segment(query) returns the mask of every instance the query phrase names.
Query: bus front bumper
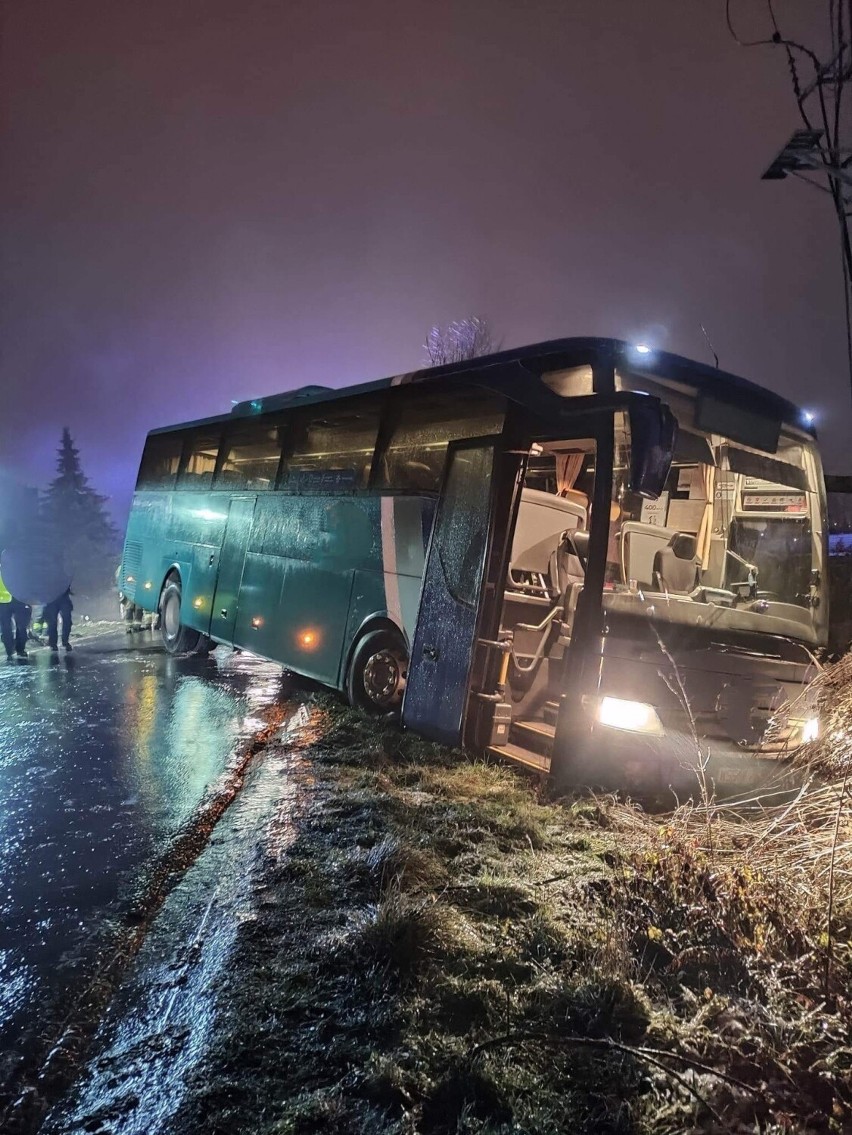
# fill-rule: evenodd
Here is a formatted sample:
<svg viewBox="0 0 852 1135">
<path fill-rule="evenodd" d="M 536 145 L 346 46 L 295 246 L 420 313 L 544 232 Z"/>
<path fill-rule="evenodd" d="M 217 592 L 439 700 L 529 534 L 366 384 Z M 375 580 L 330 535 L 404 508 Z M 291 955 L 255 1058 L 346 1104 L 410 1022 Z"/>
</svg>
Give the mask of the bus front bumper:
<svg viewBox="0 0 852 1135">
<path fill-rule="evenodd" d="M 795 783 L 796 777 L 791 758 L 800 747 L 818 735 L 818 723 L 815 717 L 785 719 L 752 743 L 734 741 L 713 721 L 692 718 L 686 713 L 661 712 L 649 704 L 607 697 L 586 699 L 574 727 L 558 739 L 552 771 L 558 780 L 640 795 L 672 794 L 683 799 L 710 795 L 724 799 L 755 791 L 785 790 Z"/>
</svg>

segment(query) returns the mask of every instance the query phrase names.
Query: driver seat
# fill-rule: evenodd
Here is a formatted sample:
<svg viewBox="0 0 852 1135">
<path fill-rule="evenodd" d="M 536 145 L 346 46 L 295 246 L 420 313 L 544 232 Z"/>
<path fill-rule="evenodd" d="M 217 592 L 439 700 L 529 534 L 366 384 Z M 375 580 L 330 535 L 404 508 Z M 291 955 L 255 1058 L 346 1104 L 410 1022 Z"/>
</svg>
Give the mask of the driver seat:
<svg viewBox="0 0 852 1135">
<path fill-rule="evenodd" d="M 653 564 L 654 585 L 662 592 L 673 594 L 690 594 L 698 586 L 701 567 L 697 554 L 697 538 L 694 534 L 677 532 L 670 539 L 668 545 L 655 554 Z"/>
</svg>

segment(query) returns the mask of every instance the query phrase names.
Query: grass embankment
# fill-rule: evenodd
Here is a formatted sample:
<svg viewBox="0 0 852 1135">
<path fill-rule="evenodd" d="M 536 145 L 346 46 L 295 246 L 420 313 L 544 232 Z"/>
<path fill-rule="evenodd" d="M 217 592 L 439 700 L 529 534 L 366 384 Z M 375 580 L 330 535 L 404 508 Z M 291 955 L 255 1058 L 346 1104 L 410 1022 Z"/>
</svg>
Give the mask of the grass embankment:
<svg viewBox="0 0 852 1135">
<path fill-rule="evenodd" d="M 256 899 L 256 917 L 242 926 L 210 1053 L 193 1079 L 173 1128 L 177 1133 L 517 1132 L 852 1131 L 849 916 L 849 847 L 834 856 L 837 795 L 805 795 L 792 809 L 739 819 L 713 807 L 683 809 L 663 822 L 609 801 L 548 801 L 534 783 L 507 769 L 475 762 L 354 715 L 321 697 L 313 706 L 318 739 L 306 749 L 303 773 L 312 800 L 285 852 L 271 850 Z"/>
</svg>

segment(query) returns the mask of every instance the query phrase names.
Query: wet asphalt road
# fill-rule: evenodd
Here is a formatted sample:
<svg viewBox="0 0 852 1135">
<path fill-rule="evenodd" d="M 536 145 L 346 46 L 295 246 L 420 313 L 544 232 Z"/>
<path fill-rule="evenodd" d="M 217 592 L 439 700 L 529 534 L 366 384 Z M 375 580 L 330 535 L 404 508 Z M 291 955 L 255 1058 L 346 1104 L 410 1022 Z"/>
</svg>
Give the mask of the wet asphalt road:
<svg viewBox="0 0 852 1135">
<path fill-rule="evenodd" d="M 281 668 L 248 656 L 219 651 L 209 659 L 167 658 L 151 635 L 115 633 L 81 642 L 72 654 L 53 661 L 46 650 L 34 648 L 29 663 L 0 665 L 0 1083 L 13 1071 L 17 1051 L 41 1012 L 71 996 L 100 927 L 118 913 L 142 870 L 192 818 L 207 791 L 226 775 L 230 758 L 264 726 L 263 713 L 282 696 Z"/>
</svg>

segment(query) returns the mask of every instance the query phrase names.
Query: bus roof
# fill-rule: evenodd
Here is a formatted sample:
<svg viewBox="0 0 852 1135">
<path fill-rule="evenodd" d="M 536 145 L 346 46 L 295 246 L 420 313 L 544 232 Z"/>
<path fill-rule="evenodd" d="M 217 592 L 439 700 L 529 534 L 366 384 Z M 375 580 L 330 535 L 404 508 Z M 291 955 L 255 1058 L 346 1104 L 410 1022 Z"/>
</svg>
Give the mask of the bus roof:
<svg viewBox="0 0 852 1135">
<path fill-rule="evenodd" d="M 808 415 L 799 407 L 773 392 L 751 381 L 709 365 L 667 352 L 654 350 L 639 353 L 634 345 L 620 340 L 596 337 L 573 337 L 514 348 L 456 363 L 423 369 L 370 382 L 341 387 L 308 386 L 268 396 L 234 403 L 231 412 L 151 430 L 155 433 L 215 423 L 367 393 L 406 383 L 436 382 L 512 363 L 519 363 L 534 373 L 583 365 L 595 357 L 609 356 L 615 364 L 628 367 L 633 374 L 665 378 L 717 396 L 723 389 L 756 414 L 769 414 L 816 437 L 815 431 Z"/>
</svg>

